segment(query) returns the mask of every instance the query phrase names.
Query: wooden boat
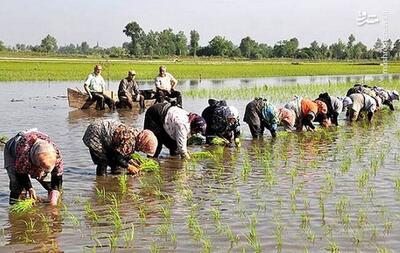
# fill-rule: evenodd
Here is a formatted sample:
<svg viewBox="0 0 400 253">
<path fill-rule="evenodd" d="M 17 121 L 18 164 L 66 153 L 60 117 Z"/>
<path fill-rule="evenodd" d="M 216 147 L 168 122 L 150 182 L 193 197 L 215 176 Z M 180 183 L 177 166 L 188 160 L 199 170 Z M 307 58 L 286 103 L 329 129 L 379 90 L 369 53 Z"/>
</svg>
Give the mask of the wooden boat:
<svg viewBox="0 0 400 253">
<path fill-rule="evenodd" d="M 95 102 L 91 104 L 88 94 L 76 89 L 67 88 L 67 94 L 69 106 L 74 108 L 83 109 L 95 108 L 96 104 Z M 155 100 L 153 97 L 154 97 L 154 93 L 150 90 L 144 90 L 140 92 L 145 96 L 145 106 L 148 107 L 154 104 Z M 103 92 L 116 102 L 118 102 L 118 98 L 114 91 L 107 90 Z M 139 108 L 139 102 L 134 102 L 133 106 Z"/>
</svg>

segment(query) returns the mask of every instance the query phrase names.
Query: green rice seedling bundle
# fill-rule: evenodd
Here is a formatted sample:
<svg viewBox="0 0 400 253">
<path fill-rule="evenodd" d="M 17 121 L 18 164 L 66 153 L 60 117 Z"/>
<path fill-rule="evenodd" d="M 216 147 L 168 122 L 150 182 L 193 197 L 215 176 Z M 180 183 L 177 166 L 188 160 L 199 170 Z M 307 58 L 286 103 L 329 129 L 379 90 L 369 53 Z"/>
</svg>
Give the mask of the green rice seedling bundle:
<svg viewBox="0 0 400 253">
<path fill-rule="evenodd" d="M 195 152 L 191 153 L 191 157 L 194 159 L 198 160 L 210 158 L 212 158 L 215 156 L 209 151 L 197 151 L 199 152 Z"/>
<path fill-rule="evenodd" d="M 5 143 L 9 140 L 8 139 L 6 136 L 0 135 L 0 145 L 2 145 L 7 144 Z"/>
<path fill-rule="evenodd" d="M 211 140 L 211 144 L 216 145 L 224 146 L 229 144 L 229 141 L 223 138 L 217 137 L 216 137 Z"/>
<path fill-rule="evenodd" d="M 140 155 L 135 153 L 131 156 L 134 161 L 138 163 L 139 167 L 140 170 L 146 172 L 155 172 L 160 170 L 160 166 L 159 163 L 154 160 L 149 158 L 143 157 Z"/>
<path fill-rule="evenodd" d="M 27 199 L 19 201 L 10 207 L 10 212 L 13 213 L 20 214 L 25 213 L 31 211 L 36 201 L 34 199 L 30 198 Z"/>
</svg>

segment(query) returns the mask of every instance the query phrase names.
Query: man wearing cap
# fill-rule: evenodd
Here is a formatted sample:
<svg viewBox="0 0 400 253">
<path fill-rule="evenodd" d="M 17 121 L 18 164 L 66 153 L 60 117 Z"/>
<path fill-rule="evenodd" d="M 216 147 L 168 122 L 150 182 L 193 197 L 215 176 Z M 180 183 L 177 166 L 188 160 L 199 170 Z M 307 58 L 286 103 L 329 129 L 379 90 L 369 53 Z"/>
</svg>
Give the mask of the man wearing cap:
<svg viewBox="0 0 400 253">
<path fill-rule="evenodd" d="M 138 85 L 135 79 L 136 73 L 133 69 L 128 72 L 128 76 L 120 81 L 118 92 L 119 103 L 119 107 L 125 108 L 127 107 L 131 109 L 132 109 L 133 102 L 139 102 L 140 108 L 144 108 L 145 107 L 144 100 L 144 96 L 140 94 L 139 90 L 138 89 Z"/>
<path fill-rule="evenodd" d="M 38 199 L 36 192 L 32 186 L 31 182 L 31 178 L 35 178 L 48 192 L 48 197 L 51 205 L 56 205 L 59 197 L 62 185 L 63 165 L 63 161 L 59 149 L 53 141 L 47 135 L 36 130 L 36 128 L 19 133 L 7 142 L 4 149 L 4 167 L 7 171 L 10 181 L 9 185 L 10 191 L 10 204 L 16 203 L 19 199 L 21 194 L 24 190 L 29 194 L 30 198 Z"/>
<path fill-rule="evenodd" d="M 171 74 L 166 71 L 168 69 L 164 66 L 160 66 L 159 69 L 159 75 L 155 78 L 155 82 L 156 92 L 157 102 L 161 103 L 165 101 L 172 102 L 171 98 L 176 98 L 176 104 L 180 107 L 182 107 L 182 99 L 181 94 L 180 92 L 175 90 L 176 85 L 177 81 Z"/>
<path fill-rule="evenodd" d="M 82 109 L 86 109 L 90 107 L 94 102 L 97 102 L 96 107 L 96 109 L 100 110 L 104 110 L 105 108 L 104 103 L 106 103 L 111 110 L 115 110 L 115 104 L 113 100 L 111 98 L 104 94 L 105 86 L 105 82 L 101 74 L 102 69 L 101 65 L 95 65 L 93 73 L 89 74 L 85 82 L 84 83 L 84 88 L 88 95 L 90 100 L 82 107 Z"/>
</svg>

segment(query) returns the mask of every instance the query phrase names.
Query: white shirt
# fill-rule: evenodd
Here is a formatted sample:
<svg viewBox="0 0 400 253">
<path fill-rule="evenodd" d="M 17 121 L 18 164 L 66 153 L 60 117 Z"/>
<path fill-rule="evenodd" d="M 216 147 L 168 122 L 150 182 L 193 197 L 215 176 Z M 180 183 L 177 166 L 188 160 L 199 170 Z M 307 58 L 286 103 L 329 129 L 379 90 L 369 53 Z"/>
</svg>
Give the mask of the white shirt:
<svg viewBox="0 0 400 253">
<path fill-rule="evenodd" d="M 97 77 L 94 73 L 90 73 L 92 74 L 89 74 L 84 84 L 88 85 L 89 90 L 92 92 L 103 92 L 105 87 L 105 82 L 102 76 L 101 75 L 97 75 Z"/>
<path fill-rule="evenodd" d="M 155 79 L 155 84 L 156 88 L 162 89 L 164 90 L 171 91 L 172 86 L 172 82 L 176 82 L 176 80 L 171 74 L 167 72 L 164 77 L 160 76 L 157 76 Z"/>
<path fill-rule="evenodd" d="M 190 126 L 189 119 L 188 115 L 189 113 L 182 109 L 173 105 L 168 111 L 166 116 L 165 121 L 163 126 L 165 130 L 170 137 L 177 142 L 177 153 L 182 154 L 187 153 L 187 139 L 190 132 Z"/>
</svg>

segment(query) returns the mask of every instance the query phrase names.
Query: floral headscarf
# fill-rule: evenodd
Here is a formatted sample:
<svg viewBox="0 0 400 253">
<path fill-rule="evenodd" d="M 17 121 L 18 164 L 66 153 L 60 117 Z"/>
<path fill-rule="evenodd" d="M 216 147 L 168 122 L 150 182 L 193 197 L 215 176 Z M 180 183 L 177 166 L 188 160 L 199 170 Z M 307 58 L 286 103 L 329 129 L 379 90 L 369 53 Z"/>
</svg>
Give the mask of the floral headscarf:
<svg viewBox="0 0 400 253">
<path fill-rule="evenodd" d="M 123 155 L 128 155 L 133 153 L 134 152 L 135 144 L 135 137 L 137 136 L 138 132 L 137 130 L 127 126 L 123 124 L 120 124 L 115 130 L 113 134 L 113 140 L 114 146 L 116 151 Z"/>
<path fill-rule="evenodd" d="M 156 137 L 152 131 L 146 129 L 142 131 L 137 135 L 136 140 L 136 145 L 135 149 L 144 153 L 150 156 L 154 156 L 155 153 L 158 145 L 158 141 Z"/>
</svg>

